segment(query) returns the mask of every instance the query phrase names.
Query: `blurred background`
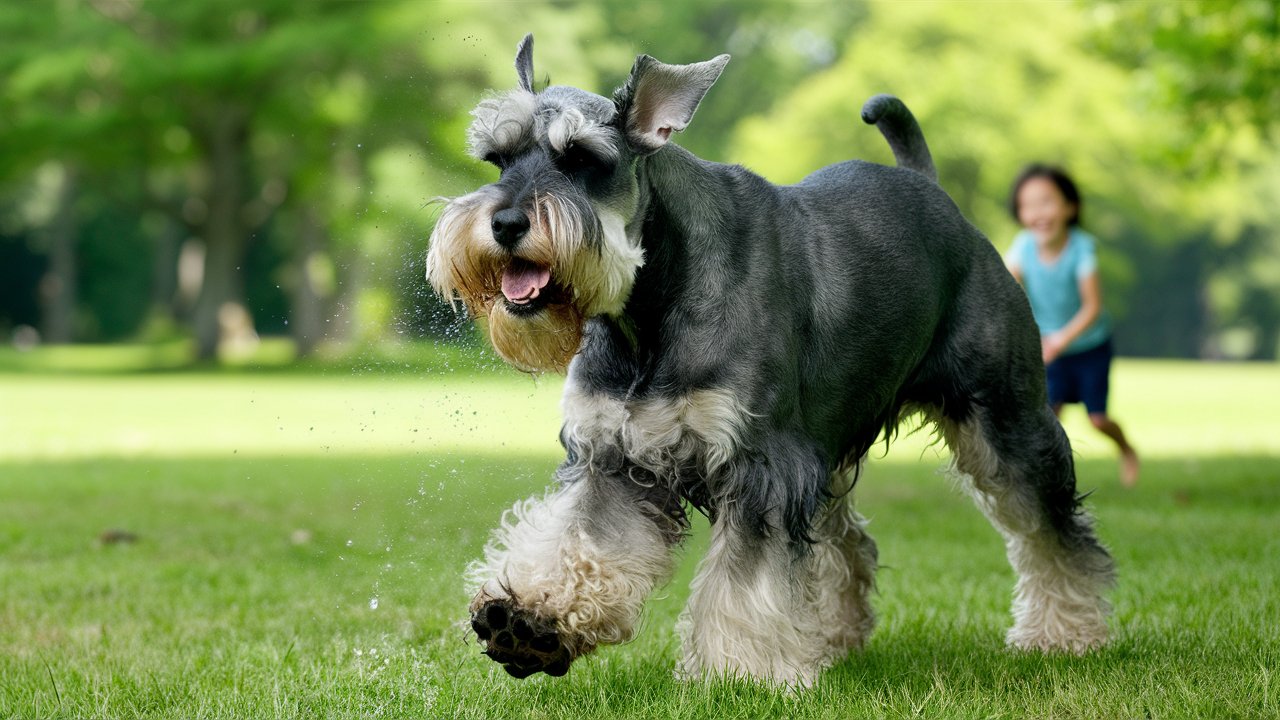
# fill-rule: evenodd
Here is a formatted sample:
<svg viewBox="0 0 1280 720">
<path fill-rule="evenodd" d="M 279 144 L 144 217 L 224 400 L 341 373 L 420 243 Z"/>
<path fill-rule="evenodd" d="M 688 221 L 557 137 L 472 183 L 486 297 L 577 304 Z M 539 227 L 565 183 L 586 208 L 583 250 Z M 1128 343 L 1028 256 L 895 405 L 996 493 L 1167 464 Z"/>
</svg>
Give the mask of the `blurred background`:
<svg viewBox="0 0 1280 720">
<path fill-rule="evenodd" d="M 1280 5 L 1274 0 L 1151 2 L 870 2 L 696 1 L 571 3 L 239 0 L 0 0 L 0 341 L 0 368 L 47 362 L 60 346 L 143 347 L 151 364 L 184 365 L 241 359 L 284 363 L 346 356 L 357 349 L 477 345 L 473 328 L 433 295 L 423 280 L 423 255 L 441 196 L 461 194 L 493 179 L 496 171 L 463 155 L 467 114 L 486 90 L 514 87 L 513 48 L 526 31 L 535 33 L 537 78 L 608 93 L 624 79 L 637 52 L 682 64 L 729 52 L 735 57 L 679 142 L 703 157 L 744 164 L 775 182 L 792 182 L 820 166 L 851 157 L 893 163 L 880 134 L 857 119 L 862 102 L 877 92 L 897 93 L 913 109 L 926 133 L 945 189 L 1002 252 L 1017 230 L 1005 209 L 1009 184 L 1020 167 L 1033 160 L 1062 164 L 1074 174 L 1085 196 L 1084 226 L 1100 238 L 1105 302 L 1117 320 L 1117 350 L 1128 356 L 1276 360 L 1280 340 Z"/>
</svg>

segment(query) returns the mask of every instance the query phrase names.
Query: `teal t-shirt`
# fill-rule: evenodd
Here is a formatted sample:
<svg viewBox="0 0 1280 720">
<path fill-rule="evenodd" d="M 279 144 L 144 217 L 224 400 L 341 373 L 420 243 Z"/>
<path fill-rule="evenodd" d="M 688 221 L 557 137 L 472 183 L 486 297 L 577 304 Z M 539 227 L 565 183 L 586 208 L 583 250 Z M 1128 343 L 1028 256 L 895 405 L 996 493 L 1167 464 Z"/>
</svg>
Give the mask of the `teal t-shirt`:
<svg viewBox="0 0 1280 720">
<path fill-rule="evenodd" d="M 1023 230 L 1015 238 L 1006 256 L 1007 264 L 1019 268 L 1035 319 L 1042 335 L 1050 334 L 1067 325 L 1080 309 L 1082 304 L 1079 287 L 1080 281 L 1097 271 L 1096 239 L 1079 228 L 1069 230 L 1068 240 L 1058 258 L 1053 263 L 1045 264 L 1039 258 L 1035 236 L 1029 231 Z M 1093 323 L 1066 348 L 1066 353 L 1077 353 L 1097 347 L 1110 338 L 1112 321 L 1104 308 Z"/>
</svg>

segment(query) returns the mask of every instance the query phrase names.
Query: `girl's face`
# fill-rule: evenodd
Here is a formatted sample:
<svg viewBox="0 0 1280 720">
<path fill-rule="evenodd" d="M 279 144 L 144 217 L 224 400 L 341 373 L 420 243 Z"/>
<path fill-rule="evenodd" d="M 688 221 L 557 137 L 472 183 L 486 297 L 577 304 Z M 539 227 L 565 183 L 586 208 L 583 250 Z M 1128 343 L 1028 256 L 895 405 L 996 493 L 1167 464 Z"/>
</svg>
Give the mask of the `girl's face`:
<svg viewBox="0 0 1280 720">
<path fill-rule="evenodd" d="M 1041 243 L 1051 242 L 1065 239 L 1072 218 L 1076 211 L 1075 205 L 1067 200 L 1052 180 L 1045 177 L 1033 177 L 1022 184 L 1017 193 L 1018 218 L 1023 226 L 1034 233 Z"/>
</svg>

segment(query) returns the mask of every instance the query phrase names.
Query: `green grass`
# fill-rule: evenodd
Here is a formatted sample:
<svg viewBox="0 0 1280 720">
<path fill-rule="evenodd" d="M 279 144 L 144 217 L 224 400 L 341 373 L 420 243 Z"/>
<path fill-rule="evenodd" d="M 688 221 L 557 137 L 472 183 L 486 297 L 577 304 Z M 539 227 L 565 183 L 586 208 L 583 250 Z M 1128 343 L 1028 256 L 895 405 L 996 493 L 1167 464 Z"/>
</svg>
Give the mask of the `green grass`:
<svg viewBox="0 0 1280 720">
<path fill-rule="evenodd" d="M 558 382 L 495 372 L 413 372 L 342 370 L 304 373 L 13 373 L 0 375 L 0 717 L 862 717 L 1274 717 L 1280 714 L 1280 421 L 1267 405 L 1280 395 L 1280 366 L 1121 362 L 1115 380 L 1115 410 L 1147 460 L 1139 488 L 1121 490 L 1110 450 L 1075 411 L 1065 418 L 1080 453 L 1079 476 L 1120 569 L 1112 645 L 1086 658 L 1013 654 L 1002 647 L 1012 580 L 998 536 L 937 471 L 942 461 L 918 434 L 871 463 L 857 495 L 881 549 L 877 630 L 868 648 L 827 671 L 815 688 L 797 696 L 743 683 L 681 684 L 670 677 L 678 646 L 672 627 L 706 534 L 699 523 L 675 580 L 653 600 L 638 640 L 577 662 L 567 678 L 513 681 L 469 644 L 459 625 L 467 603 L 458 576 L 504 508 L 545 485 L 556 462 Z M 102 543 L 102 534 L 113 529 L 137 534 L 136 543 Z"/>
</svg>

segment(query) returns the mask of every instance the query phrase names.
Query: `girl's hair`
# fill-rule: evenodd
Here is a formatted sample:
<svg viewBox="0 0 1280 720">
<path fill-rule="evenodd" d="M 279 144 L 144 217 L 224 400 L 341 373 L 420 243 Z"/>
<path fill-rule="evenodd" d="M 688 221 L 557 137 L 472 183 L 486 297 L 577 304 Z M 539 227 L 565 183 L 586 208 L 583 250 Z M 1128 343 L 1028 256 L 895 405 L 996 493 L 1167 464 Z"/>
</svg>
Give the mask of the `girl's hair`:
<svg viewBox="0 0 1280 720">
<path fill-rule="evenodd" d="M 1008 208 L 1015 222 L 1019 222 L 1018 194 L 1023 185 L 1031 179 L 1040 178 L 1047 179 L 1054 183 L 1066 200 L 1074 206 L 1075 211 L 1067 223 L 1071 226 L 1078 226 L 1081 221 L 1083 207 L 1081 198 L 1076 185 L 1067 173 L 1059 167 L 1035 163 L 1024 168 L 1014 181 L 1008 200 Z"/>
</svg>

